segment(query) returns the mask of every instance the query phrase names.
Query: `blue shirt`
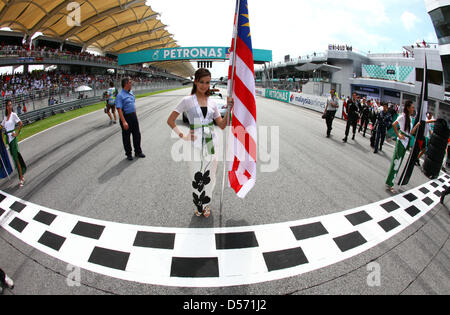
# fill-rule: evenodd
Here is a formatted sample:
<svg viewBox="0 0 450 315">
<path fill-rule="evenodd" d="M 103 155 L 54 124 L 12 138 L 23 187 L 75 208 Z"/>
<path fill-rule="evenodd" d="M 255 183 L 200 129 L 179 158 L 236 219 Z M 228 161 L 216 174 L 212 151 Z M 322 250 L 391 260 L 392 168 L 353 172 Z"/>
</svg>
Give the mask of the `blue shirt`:
<svg viewBox="0 0 450 315">
<path fill-rule="evenodd" d="M 135 112 L 135 97 L 132 91 L 129 92 L 123 89 L 122 89 L 116 98 L 116 108 L 118 109 L 122 109 L 123 113 L 126 114 L 131 114 Z"/>
</svg>

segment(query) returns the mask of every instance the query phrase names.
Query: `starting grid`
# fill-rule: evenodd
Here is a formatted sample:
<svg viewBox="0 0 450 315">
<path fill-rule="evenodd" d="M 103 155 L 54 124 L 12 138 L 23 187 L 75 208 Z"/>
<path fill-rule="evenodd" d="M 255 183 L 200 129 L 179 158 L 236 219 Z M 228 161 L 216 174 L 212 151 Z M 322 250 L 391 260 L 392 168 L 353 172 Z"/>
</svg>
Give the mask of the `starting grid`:
<svg viewBox="0 0 450 315">
<path fill-rule="evenodd" d="M 110 277 L 139 283 L 175 287 L 221 287 L 247 285 L 283 279 L 300 275 L 329 266 L 367 251 L 394 236 L 424 216 L 440 202 L 440 196 L 450 184 L 450 176 L 445 175 L 419 187 L 379 202 L 334 214 L 297 221 L 265 225 L 230 228 L 193 229 L 137 226 L 91 219 L 62 212 L 24 201 L 0 191 L 0 227 L 30 246 L 57 259 L 77 267 Z"/>
</svg>

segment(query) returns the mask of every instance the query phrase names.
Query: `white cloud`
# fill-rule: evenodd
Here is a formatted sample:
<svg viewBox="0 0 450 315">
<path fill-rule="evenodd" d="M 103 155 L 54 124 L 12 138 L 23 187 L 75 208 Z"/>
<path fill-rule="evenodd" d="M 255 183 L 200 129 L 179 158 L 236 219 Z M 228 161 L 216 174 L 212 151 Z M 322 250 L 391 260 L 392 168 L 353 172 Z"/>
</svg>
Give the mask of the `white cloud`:
<svg viewBox="0 0 450 315">
<path fill-rule="evenodd" d="M 408 11 L 406 11 L 402 14 L 401 19 L 406 30 L 409 31 L 414 27 L 415 23 L 419 21 L 419 20 L 416 15 Z"/>
<path fill-rule="evenodd" d="M 328 44 L 347 44 L 362 51 L 388 51 L 392 49 L 401 49 L 401 45 L 406 44 L 401 41 L 406 38 L 404 28 L 397 26 L 396 16 L 401 16 L 400 23 L 410 30 L 421 21 L 414 9 L 420 5 L 424 7 L 423 0 L 408 0 L 408 11 L 401 14 L 404 10 L 406 0 L 373 0 L 369 1 L 359 0 L 323 0 L 319 1 L 303 0 L 248 0 L 253 44 L 253 48 L 273 50 L 273 62 L 281 62 L 286 54 L 293 58 L 327 50 Z M 148 2 L 157 12 L 162 13 L 161 21 L 169 26 L 168 30 L 174 35 L 180 46 L 228 46 L 231 42 L 232 24 L 235 1 L 205 0 L 186 1 L 172 0 L 152 0 Z M 419 30 L 413 37 L 421 36 L 425 37 L 431 31 L 427 30 L 422 36 Z M 221 73 L 226 72 L 226 63 L 223 63 Z"/>
</svg>

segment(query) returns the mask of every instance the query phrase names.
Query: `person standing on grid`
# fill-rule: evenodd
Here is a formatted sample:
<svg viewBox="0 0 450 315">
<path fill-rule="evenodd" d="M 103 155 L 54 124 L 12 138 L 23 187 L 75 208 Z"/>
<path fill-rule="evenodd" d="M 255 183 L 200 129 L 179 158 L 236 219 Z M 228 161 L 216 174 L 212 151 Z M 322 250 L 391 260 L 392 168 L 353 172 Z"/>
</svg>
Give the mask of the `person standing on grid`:
<svg viewBox="0 0 450 315">
<path fill-rule="evenodd" d="M 327 130 L 327 138 L 330 138 L 331 134 L 333 121 L 336 115 L 336 113 L 339 107 L 339 100 L 336 94 L 336 90 L 332 89 L 330 92 L 330 96 L 328 98 L 323 118 L 326 120 Z"/>
</svg>

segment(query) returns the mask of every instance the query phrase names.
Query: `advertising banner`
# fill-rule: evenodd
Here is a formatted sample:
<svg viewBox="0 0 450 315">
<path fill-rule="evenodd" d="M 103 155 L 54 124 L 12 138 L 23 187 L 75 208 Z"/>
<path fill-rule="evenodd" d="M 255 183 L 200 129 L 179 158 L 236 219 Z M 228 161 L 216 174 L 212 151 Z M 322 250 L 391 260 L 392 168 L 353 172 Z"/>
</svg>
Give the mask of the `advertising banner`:
<svg viewBox="0 0 450 315">
<path fill-rule="evenodd" d="M 289 103 L 290 99 L 290 93 L 289 91 L 277 90 L 270 89 L 266 89 L 265 93 L 265 97 L 271 99 L 281 101 L 287 103 Z"/>
<path fill-rule="evenodd" d="M 290 99 L 290 103 L 294 105 L 300 106 L 306 108 L 320 112 L 324 112 L 326 107 L 327 102 L 327 98 L 325 97 L 316 96 L 303 94 L 299 93 L 291 93 Z"/>
<path fill-rule="evenodd" d="M 315 112 L 323 113 L 325 110 L 327 102 L 327 97 L 306 94 L 280 90 L 267 89 L 263 89 L 257 88 L 255 93 L 260 96 L 275 100 L 280 101 L 312 110 L 317 111 Z M 339 107 L 336 114 L 336 118 L 343 118 L 343 107 L 344 103 L 341 99 L 339 102 Z"/>
<path fill-rule="evenodd" d="M 120 54 L 118 57 L 119 66 L 130 64 L 153 62 L 173 61 L 180 60 L 228 60 L 230 55 L 230 47 L 177 47 L 175 48 L 169 48 L 149 50 Z M 254 59 L 255 63 L 268 62 L 272 62 L 272 50 L 267 50 L 253 49 Z"/>
</svg>

